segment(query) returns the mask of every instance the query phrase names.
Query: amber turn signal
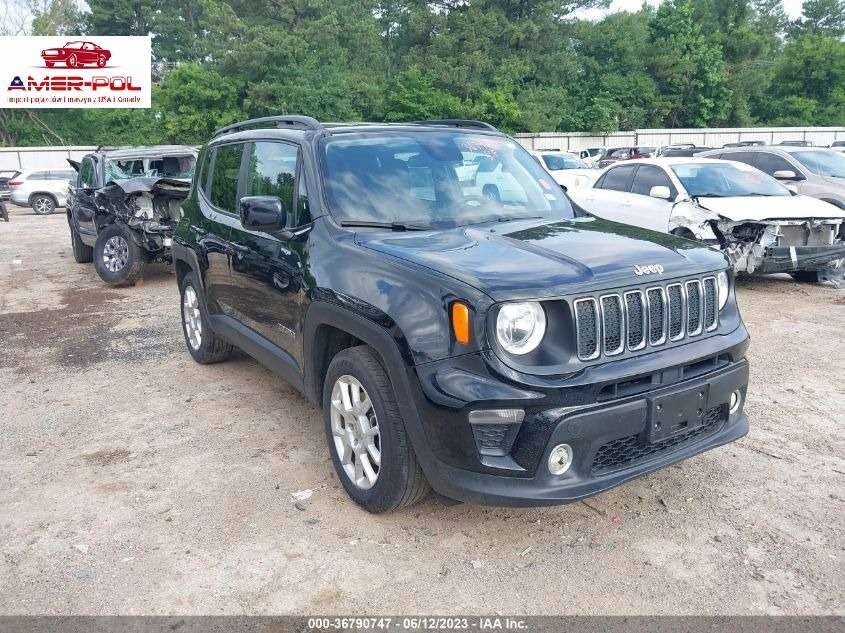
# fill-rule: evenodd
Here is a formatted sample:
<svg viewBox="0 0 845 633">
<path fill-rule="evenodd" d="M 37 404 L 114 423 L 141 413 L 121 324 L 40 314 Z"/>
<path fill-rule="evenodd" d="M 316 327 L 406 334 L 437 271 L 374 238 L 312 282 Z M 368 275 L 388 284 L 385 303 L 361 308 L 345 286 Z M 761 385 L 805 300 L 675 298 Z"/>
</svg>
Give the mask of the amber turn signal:
<svg viewBox="0 0 845 633">
<path fill-rule="evenodd" d="M 470 341 L 470 318 L 469 309 L 467 305 L 461 302 L 454 302 L 451 306 L 451 319 L 453 332 L 457 342 L 463 345 L 468 345 Z"/>
</svg>

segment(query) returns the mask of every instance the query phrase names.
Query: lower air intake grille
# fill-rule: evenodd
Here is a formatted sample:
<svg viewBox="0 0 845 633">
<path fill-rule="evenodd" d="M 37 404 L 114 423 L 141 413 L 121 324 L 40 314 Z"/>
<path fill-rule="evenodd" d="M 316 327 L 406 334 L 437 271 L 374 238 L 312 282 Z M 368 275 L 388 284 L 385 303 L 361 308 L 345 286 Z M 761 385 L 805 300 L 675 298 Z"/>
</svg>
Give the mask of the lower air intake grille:
<svg viewBox="0 0 845 633">
<path fill-rule="evenodd" d="M 616 439 L 601 446 L 594 456 L 592 467 L 592 474 L 600 474 L 629 466 L 641 460 L 665 453 L 711 434 L 718 430 L 726 420 L 728 415 L 728 408 L 726 404 L 708 409 L 705 413 L 705 424 L 687 433 L 675 436 L 654 444 L 647 444 L 639 434 Z"/>
</svg>

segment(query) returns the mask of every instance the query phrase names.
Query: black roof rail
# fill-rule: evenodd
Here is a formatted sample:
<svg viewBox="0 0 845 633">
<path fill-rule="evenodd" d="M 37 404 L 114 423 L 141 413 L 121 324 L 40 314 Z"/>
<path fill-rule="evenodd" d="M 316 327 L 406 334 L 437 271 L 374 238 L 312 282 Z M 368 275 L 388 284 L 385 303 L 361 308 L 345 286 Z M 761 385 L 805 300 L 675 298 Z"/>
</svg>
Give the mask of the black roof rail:
<svg viewBox="0 0 845 633">
<path fill-rule="evenodd" d="M 239 122 L 226 126 L 217 130 L 214 135 L 215 137 L 223 134 L 235 132 L 258 126 L 268 127 L 319 130 L 323 129 L 323 125 L 318 121 L 312 117 L 299 115 L 277 115 L 257 118 Z"/>
<path fill-rule="evenodd" d="M 463 128 L 484 129 L 494 131 L 499 131 L 494 126 L 488 123 L 476 120 L 464 119 L 436 119 L 432 120 L 422 120 L 409 122 L 409 124 L 418 125 L 436 125 Z"/>
</svg>

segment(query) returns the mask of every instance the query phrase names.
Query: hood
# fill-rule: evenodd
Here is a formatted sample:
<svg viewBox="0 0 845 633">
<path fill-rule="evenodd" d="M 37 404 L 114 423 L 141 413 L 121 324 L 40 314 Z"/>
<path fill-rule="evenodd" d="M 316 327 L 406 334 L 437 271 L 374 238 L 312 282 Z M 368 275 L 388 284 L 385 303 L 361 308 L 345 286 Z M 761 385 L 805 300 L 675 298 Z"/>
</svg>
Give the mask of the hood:
<svg viewBox="0 0 845 633">
<path fill-rule="evenodd" d="M 711 272 L 727 268 L 727 261 L 721 253 L 692 241 L 590 216 L 573 220 L 549 223 L 535 220 L 510 222 L 490 228 L 467 227 L 438 231 L 387 233 L 380 231 L 359 231 L 355 241 L 362 246 L 432 269 L 460 280 L 485 293 L 496 301 L 556 297 L 578 292 L 626 287 L 647 281 L 659 282 L 682 276 Z M 660 264 L 665 272 L 642 277 L 634 275 L 634 267 Z"/>
<path fill-rule="evenodd" d="M 113 180 L 99 191 L 107 197 L 121 197 L 132 194 L 146 192 L 153 194 L 162 194 L 180 198 L 186 198 L 190 190 L 191 185 L 190 181 L 166 177 L 149 177 L 144 176 L 125 179 Z"/>
<path fill-rule="evenodd" d="M 840 193 L 845 192 L 845 177 L 825 176 L 819 176 L 819 178 L 827 184 L 831 185 L 836 189 L 840 190 Z"/>
<path fill-rule="evenodd" d="M 815 198 L 800 196 L 767 196 L 756 197 L 752 196 L 720 198 L 699 198 L 699 204 L 706 209 L 716 213 L 734 222 L 751 221 L 798 219 L 815 218 L 842 218 L 844 212 L 833 205 Z"/>
<path fill-rule="evenodd" d="M 561 170 L 549 171 L 553 178 L 557 183 L 567 188 L 589 187 L 601 172 L 597 170 L 589 169 L 567 169 Z"/>
</svg>

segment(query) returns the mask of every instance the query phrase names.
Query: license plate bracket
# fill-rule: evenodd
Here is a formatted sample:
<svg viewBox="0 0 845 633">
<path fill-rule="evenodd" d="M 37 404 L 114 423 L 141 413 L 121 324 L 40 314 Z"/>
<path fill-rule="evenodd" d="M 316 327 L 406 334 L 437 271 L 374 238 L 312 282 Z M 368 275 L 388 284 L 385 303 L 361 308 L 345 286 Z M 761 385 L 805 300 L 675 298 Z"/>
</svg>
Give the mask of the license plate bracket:
<svg viewBox="0 0 845 633">
<path fill-rule="evenodd" d="M 664 396 L 650 399 L 649 423 L 646 435 L 648 442 L 652 444 L 662 442 L 676 436 L 686 434 L 699 428 L 705 424 L 709 398 L 709 383 L 700 386 Z"/>
</svg>

